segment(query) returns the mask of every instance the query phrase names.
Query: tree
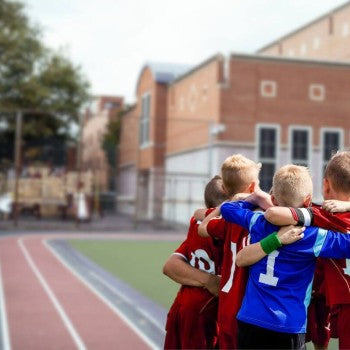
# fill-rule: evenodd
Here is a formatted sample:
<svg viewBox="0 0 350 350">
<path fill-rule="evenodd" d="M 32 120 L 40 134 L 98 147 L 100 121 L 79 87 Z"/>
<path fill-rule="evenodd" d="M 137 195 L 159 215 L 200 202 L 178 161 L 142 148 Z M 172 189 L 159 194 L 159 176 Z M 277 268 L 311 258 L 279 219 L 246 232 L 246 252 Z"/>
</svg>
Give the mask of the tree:
<svg viewBox="0 0 350 350">
<path fill-rule="evenodd" d="M 80 110 L 89 98 L 89 84 L 83 74 L 80 67 L 75 65 L 60 52 L 54 52 L 46 47 L 41 40 L 41 30 L 31 23 L 24 11 L 24 5 L 18 1 L 0 0 L 0 118 L 5 119 L 8 126 L 2 137 L 7 140 L 7 144 L 12 144 L 15 124 L 15 118 L 8 112 L 20 109 L 30 112 L 24 112 L 23 137 L 26 143 L 41 138 L 43 142 L 55 139 L 64 142 L 70 138 L 69 131 L 72 123 L 77 123 Z M 12 157 L 10 148 L 8 156 Z"/>
<path fill-rule="evenodd" d="M 122 116 L 126 113 L 126 109 L 122 109 L 116 113 L 116 117 L 111 119 L 107 125 L 106 130 L 108 131 L 104 135 L 102 141 L 102 147 L 105 153 L 106 157 L 110 170 L 110 189 L 114 189 L 115 185 L 114 183 L 115 179 L 116 172 L 117 158 L 117 146 L 119 145 L 121 124 L 121 120 Z"/>
</svg>

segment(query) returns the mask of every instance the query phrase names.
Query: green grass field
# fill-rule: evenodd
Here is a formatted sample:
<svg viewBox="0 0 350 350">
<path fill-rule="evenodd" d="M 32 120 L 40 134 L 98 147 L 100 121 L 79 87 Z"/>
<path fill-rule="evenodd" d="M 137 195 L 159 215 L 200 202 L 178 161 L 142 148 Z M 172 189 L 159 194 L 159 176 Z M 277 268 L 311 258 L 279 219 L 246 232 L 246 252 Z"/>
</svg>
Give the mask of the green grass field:
<svg viewBox="0 0 350 350">
<path fill-rule="evenodd" d="M 180 242 L 129 241 L 107 240 L 71 240 L 69 244 L 76 249 L 109 272 L 123 280 L 156 302 L 168 309 L 172 303 L 179 287 L 180 286 L 162 274 L 162 266 L 171 253 L 178 247 Z M 335 350 L 339 348 L 337 340 L 332 339 L 329 345 L 329 350 Z M 310 350 L 314 348 L 309 342 L 306 348 Z"/>
<path fill-rule="evenodd" d="M 162 268 L 166 260 L 179 245 L 180 242 L 133 241 L 103 240 L 71 240 L 70 244 L 76 249 L 109 272 L 123 280 L 156 302 L 165 307 L 169 308 L 180 286 L 162 274 Z"/>
</svg>

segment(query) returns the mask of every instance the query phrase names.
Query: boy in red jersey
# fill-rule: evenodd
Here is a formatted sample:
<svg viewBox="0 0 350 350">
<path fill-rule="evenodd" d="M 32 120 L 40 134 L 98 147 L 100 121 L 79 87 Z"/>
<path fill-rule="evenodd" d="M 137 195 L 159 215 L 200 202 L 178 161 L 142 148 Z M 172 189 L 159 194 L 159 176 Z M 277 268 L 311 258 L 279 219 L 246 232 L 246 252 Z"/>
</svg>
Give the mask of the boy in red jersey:
<svg viewBox="0 0 350 350">
<path fill-rule="evenodd" d="M 220 279 L 222 251 L 222 243 L 211 238 L 202 238 L 198 236 L 198 221 L 192 216 L 190 223 L 187 238 L 167 261 L 163 268 L 163 273 L 182 285 L 169 311 L 166 326 L 165 349 L 207 349 L 214 348 L 217 343 L 217 297 Z M 214 208 L 223 202 L 227 197 L 223 190 L 221 177 L 216 176 L 207 184 L 204 195 L 207 208 Z"/>
<path fill-rule="evenodd" d="M 248 232 L 239 226 L 225 221 L 224 219 L 217 217 L 219 210 L 218 208 L 206 217 L 200 225 L 198 231 L 201 236 L 206 237 L 211 236 L 224 241 L 224 253 L 223 257 L 219 298 L 219 311 L 218 315 L 219 331 L 219 343 L 220 349 L 237 349 L 237 326 L 236 315 L 240 307 L 243 298 L 248 275 L 248 271 L 244 268 L 238 268 L 235 264 L 236 253 L 247 244 Z M 236 154 L 227 158 L 222 165 L 221 169 L 224 187 L 226 191 L 231 198 L 238 193 L 252 193 L 258 188 L 261 163 L 258 164 L 240 154 Z"/>
<path fill-rule="evenodd" d="M 314 344 L 316 349 L 326 349 L 331 335 L 329 329 L 332 314 L 331 332 L 333 337 L 339 337 L 339 349 L 350 349 L 350 334 L 349 330 L 350 320 L 350 273 L 347 259 L 327 259 L 319 258 L 316 267 L 313 288 L 313 295 L 308 312 L 308 337 Z M 346 233 L 350 230 L 350 213 L 333 213 L 349 210 L 350 192 L 350 152 L 338 152 L 331 159 L 326 168 L 323 183 L 323 194 L 325 201 L 322 208 L 314 205 L 310 208 L 299 209 L 275 207 L 269 208 L 264 215 L 269 221 L 277 225 L 295 224 L 319 226 L 323 228 Z M 249 265 L 257 260 L 249 260 Z M 251 256 L 253 247 L 249 247 Z"/>
</svg>

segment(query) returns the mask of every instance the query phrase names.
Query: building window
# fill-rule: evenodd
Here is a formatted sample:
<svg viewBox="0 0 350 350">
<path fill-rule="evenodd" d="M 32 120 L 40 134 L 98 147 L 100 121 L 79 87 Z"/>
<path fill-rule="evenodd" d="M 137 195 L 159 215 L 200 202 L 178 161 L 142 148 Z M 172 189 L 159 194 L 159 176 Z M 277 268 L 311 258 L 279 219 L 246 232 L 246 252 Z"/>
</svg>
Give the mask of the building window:
<svg viewBox="0 0 350 350">
<path fill-rule="evenodd" d="M 310 136 L 311 132 L 309 128 L 295 127 L 290 128 L 290 139 L 291 161 L 292 163 L 298 165 L 310 167 L 310 158 L 311 140 Z"/>
<path fill-rule="evenodd" d="M 139 142 L 140 146 L 145 146 L 150 143 L 149 142 L 150 116 L 150 94 L 148 93 L 142 97 L 141 104 L 141 112 L 140 125 L 140 129 Z"/>
<path fill-rule="evenodd" d="M 270 125 L 257 125 L 257 138 L 258 140 L 257 145 L 258 157 L 258 161 L 262 163 L 262 168 L 260 174 L 260 187 L 265 191 L 269 191 L 272 186 L 272 179 L 276 169 L 277 163 L 277 158 L 279 138 L 279 130 L 278 126 Z"/>
<path fill-rule="evenodd" d="M 343 23 L 342 31 L 342 35 L 343 37 L 347 37 L 349 34 L 349 24 L 347 23 Z"/>
<path fill-rule="evenodd" d="M 343 133 L 342 129 L 321 129 L 321 138 L 322 160 L 322 166 L 323 174 L 325 169 L 328 162 L 334 153 L 335 153 L 343 147 L 342 142 L 343 144 Z"/>
</svg>

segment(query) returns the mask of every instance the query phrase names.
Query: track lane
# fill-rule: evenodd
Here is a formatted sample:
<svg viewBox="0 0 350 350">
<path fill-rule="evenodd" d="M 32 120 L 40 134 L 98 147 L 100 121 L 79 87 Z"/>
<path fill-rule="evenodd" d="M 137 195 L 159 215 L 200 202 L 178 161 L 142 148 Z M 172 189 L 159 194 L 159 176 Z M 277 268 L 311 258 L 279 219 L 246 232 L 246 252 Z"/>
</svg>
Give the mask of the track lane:
<svg viewBox="0 0 350 350">
<path fill-rule="evenodd" d="M 9 331 L 10 344 L 12 349 L 38 350 L 43 349 L 48 350 L 73 349 L 77 348 L 67 329 L 63 323 L 55 308 L 34 274 L 19 247 L 16 238 L 7 238 L 0 241 L 0 251 L 2 275 L 3 281 L 4 300 L 6 303 L 7 323 Z"/>
<path fill-rule="evenodd" d="M 43 276 L 55 294 L 84 343 L 88 349 L 145 349 L 150 348 L 117 314 L 100 299 L 55 257 L 47 248 L 43 243 L 41 237 L 36 238 L 26 237 L 23 243 Z"/>
</svg>

